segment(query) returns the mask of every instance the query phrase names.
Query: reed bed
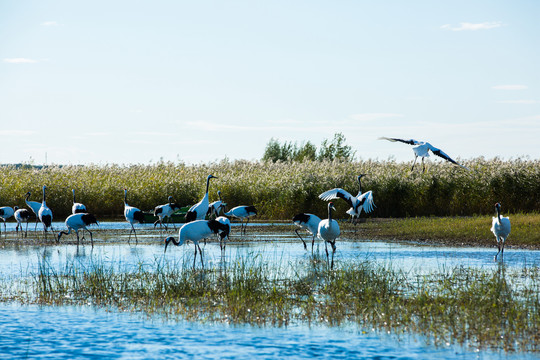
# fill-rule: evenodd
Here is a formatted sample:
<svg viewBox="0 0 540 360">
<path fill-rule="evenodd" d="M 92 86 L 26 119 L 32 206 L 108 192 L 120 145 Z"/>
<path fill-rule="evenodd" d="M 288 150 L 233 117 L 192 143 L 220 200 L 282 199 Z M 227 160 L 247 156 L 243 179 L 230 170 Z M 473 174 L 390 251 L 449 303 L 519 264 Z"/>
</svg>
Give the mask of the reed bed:
<svg viewBox="0 0 540 360">
<path fill-rule="evenodd" d="M 419 277 L 412 277 L 389 268 L 354 259 L 340 264 L 335 271 L 328 271 L 326 261 L 317 256 L 289 265 L 292 270 L 289 276 L 280 275 L 258 255 L 243 257 L 211 269 L 192 269 L 187 259 L 172 264 L 156 258 L 154 264 L 141 265 L 132 271 L 97 261 L 86 267 L 73 263 L 55 269 L 43 261 L 38 272 L 22 285 L 15 286 L 6 284 L 0 287 L 0 297 L 26 303 L 53 304 L 77 304 L 107 307 L 205 322 L 282 326 L 293 323 L 341 325 L 355 323 L 367 329 L 374 328 L 399 334 L 411 333 L 424 335 L 429 342 L 442 345 L 455 344 L 509 351 L 540 351 L 540 270 L 536 267 L 509 271 L 502 265 L 492 271 L 459 267 Z"/>
<path fill-rule="evenodd" d="M 105 165 L 28 167 L 2 166 L 0 173 L 0 205 L 24 206 L 24 193 L 32 191 L 31 200 L 41 201 L 41 185 L 48 185 L 47 203 L 57 218 L 69 215 L 72 201 L 71 189 L 76 189 L 78 201 L 85 203 L 90 211 L 98 216 L 121 216 L 123 212 L 123 188 L 129 188 L 128 200 L 130 204 L 149 211 L 159 204 L 165 203 L 170 194 L 182 205 L 190 205 L 199 201 L 204 192 L 206 175 L 212 174 L 218 177 L 210 185 L 210 201 L 217 199 L 216 191 L 220 189 L 229 207 L 248 204 L 257 206 L 259 218 L 288 220 L 298 212 L 311 212 L 324 217 L 327 209 L 318 196 L 323 191 L 340 186 L 355 195 L 358 190 L 356 177 L 360 172 L 369 174 L 363 180 L 363 190 L 373 190 L 377 208 L 369 217 L 464 216 L 492 214 L 494 202 L 502 202 L 503 213 L 540 212 L 540 161 L 523 159 L 507 160 L 479 158 L 462 162 L 470 171 L 446 163 L 431 161 L 425 174 L 418 169 L 410 172 L 410 163 L 400 163 L 393 161 L 357 161 L 353 162 L 327 161 L 284 162 L 232 161 L 225 160 L 213 163 L 196 165 L 161 163 L 150 165 Z M 342 201 L 336 201 L 339 215 L 344 213 L 348 206 Z"/>
</svg>

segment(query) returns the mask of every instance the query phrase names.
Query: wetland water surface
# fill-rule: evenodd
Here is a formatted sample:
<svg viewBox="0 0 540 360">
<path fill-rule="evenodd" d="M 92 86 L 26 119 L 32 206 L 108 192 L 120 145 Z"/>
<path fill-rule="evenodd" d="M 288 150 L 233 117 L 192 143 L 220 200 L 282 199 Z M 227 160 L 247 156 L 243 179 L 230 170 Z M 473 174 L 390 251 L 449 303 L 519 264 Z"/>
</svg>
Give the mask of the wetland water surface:
<svg viewBox="0 0 540 360">
<path fill-rule="evenodd" d="M 396 359 L 431 359 L 494 358 L 509 359 L 538 358 L 532 354 L 511 354 L 465 348 L 457 346 L 439 347 L 428 345 L 422 337 L 388 334 L 384 334 L 352 325 L 337 327 L 297 324 L 286 327 L 272 327 L 236 326 L 224 324 L 202 324 L 185 321 L 168 321 L 158 316 L 150 319 L 141 314 L 125 313 L 88 306 L 28 306 L 6 303 L 0 305 L 0 352 L 2 359 L 17 358 L 41 358 L 48 357 L 57 359 L 110 358 L 357 358 Z M 54 269 L 60 269 L 73 263 L 88 266 L 95 261 L 112 264 L 119 269 L 128 271 L 142 265 L 150 268 L 158 262 L 166 261 L 179 266 L 192 266 L 193 245 L 173 246 L 163 255 L 162 236 L 141 232 L 138 245 L 120 242 L 106 243 L 101 239 L 99 230 L 94 233 L 96 244 L 93 249 L 87 244 L 79 246 L 62 244 L 49 246 L 9 244 L 0 250 L 0 278 L 6 281 L 33 276 L 39 271 L 39 263 L 45 261 Z M 451 269 L 457 266 L 488 268 L 500 266 L 493 259 L 495 249 L 424 246 L 392 242 L 348 241 L 345 234 L 337 245 L 336 262 L 352 259 L 369 260 L 401 270 L 412 276 Z M 246 239 L 256 241 L 242 242 L 234 233 L 223 259 L 217 241 L 203 245 L 206 267 L 217 267 L 241 257 L 261 257 L 284 274 L 292 270 L 290 265 L 309 257 L 300 240 L 288 233 L 248 234 Z M 504 256 L 505 267 L 518 269 L 525 266 L 538 266 L 540 262 L 540 251 L 507 249 Z M 324 256 L 324 245 L 316 242 L 315 251 Z M 115 225 L 103 224 L 100 228 L 115 229 Z"/>
</svg>

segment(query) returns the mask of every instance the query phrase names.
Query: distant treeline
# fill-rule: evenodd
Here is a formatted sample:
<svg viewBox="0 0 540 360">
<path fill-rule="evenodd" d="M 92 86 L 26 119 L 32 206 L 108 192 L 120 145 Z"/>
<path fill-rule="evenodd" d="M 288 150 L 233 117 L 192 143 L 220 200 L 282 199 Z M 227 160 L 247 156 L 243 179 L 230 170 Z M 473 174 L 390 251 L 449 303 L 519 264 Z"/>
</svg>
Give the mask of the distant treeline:
<svg viewBox="0 0 540 360">
<path fill-rule="evenodd" d="M 224 161 L 201 165 L 189 165 L 169 163 L 125 166 L 113 165 L 25 167 L 9 166 L 0 167 L 0 206 L 14 206 L 25 207 L 24 194 L 31 190 L 30 200 L 41 201 L 42 185 L 48 185 L 47 204 L 53 211 L 55 219 L 64 219 L 70 212 L 72 201 L 71 188 L 76 190 L 77 200 L 85 204 L 90 211 L 98 216 L 123 216 L 123 189 L 128 188 L 128 203 L 143 210 L 152 210 L 156 205 L 165 203 L 171 194 L 180 205 L 190 205 L 199 201 L 204 194 L 206 177 L 209 173 L 217 177 L 210 183 L 210 201 L 216 200 L 219 189 L 229 208 L 239 205 L 255 205 L 259 211 L 259 218 L 289 220 L 298 212 L 310 212 L 326 218 L 326 204 L 317 196 L 324 191 L 339 186 L 354 195 L 358 193 L 357 174 L 367 173 L 362 182 L 363 191 L 373 190 L 376 207 L 375 212 L 361 217 L 462 216 L 494 213 L 494 202 L 501 202 L 504 213 L 540 212 L 540 160 L 507 160 L 479 158 L 463 162 L 471 171 L 437 160 L 428 161 L 428 169 L 424 174 L 418 169 L 410 171 L 410 164 L 391 161 L 276 161 Z M 349 218 L 344 212 L 349 208 L 342 199 L 336 199 L 338 218 Z"/>
</svg>

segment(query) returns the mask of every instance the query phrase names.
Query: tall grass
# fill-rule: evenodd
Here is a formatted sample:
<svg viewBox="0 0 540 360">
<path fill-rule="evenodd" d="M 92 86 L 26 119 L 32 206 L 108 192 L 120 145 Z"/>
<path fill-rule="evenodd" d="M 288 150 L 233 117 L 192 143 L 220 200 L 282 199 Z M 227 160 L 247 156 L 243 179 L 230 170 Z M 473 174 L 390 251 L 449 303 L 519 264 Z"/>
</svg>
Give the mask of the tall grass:
<svg viewBox="0 0 540 360">
<path fill-rule="evenodd" d="M 480 347 L 491 347 L 508 351 L 539 351 L 540 341 L 540 273 L 537 267 L 509 271 L 502 264 L 498 268 L 487 270 L 459 267 L 419 277 L 413 277 L 389 268 L 363 261 L 351 261 L 340 263 L 335 271 L 329 272 L 324 261 L 316 257 L 289 265 L 295 270 L 286 276 L 269 267 L 262 257 L 251 256 L 237 259 L 226 266 L 195 271 L 186 264 L 181 265 L 156 260 L 156 264 L 142 265 L 132 271 L 121 270 L 118 266 L 96 262 L 87 267 L 75 263 L 55 270 L 44 261 L 31 282 L 10 296 L 18 301 L 45 304 L 91 304 L 201 321 L 216 321 L 280 326 L 295 322 L 331 324 L 357 323 L 362 326 L 396 332 L 421 334 L 437 344 L 454 343 Z M 4 285 L 0 287 L 0 298 L 11 298 L 8 293 L 16 287 Z"/>
<path fill-rule="evenodd" d="M 99 216 L 121 216 L 123 209 L 123 187 L 129 188 L 128 203 L 148 211 L 163 202 L 171 195 L 182 205 L 190 205 L 199 201 L 204 192 L 206 175 L 212 174 L 218 177 L 210 185 L 210 199 L 215 200 L 218 188 L 229 206 L 252 204 L 258 208 L 260 219 L 290 219 L 295 213 L 307 211 L 325 216 L 325 204 L 317 198 L 320 193 L 333 187 L 341 187 L 355 195 L 357 191 L 356 174 L 367 173 L 363 180 L 363 190 L 373 190 L 377 209 L 369 216 L 380 217 L 430 216 L 460 216 L 493 213 L 494 202 L 502 202 L 504 213 L 529 212 L 540 212 L 540 161 L 519 159 L 507 161 L 479 158 L 463 162 L 471 171 L 440 162 L 431 162 L 426 173 L 410 170 L 410 164 L 391 161 L 324 162 L 310 161 L 299 163 L 228 161 L 189 166 L 183 164 L 161 163 L 151 165 L 51 166 L 40 169 L 3 166 L 0 172 L 0 205 L 25 206 L 23 196 L 28 191 L 32 192 L 32 200 L 41 200 L 41 185 L 48 185 L 48 204 L 56 216 L 64 217 L 71 212 L 71 188 L 76 188 L 78 200 L 86 204 L 89 210 Z M 335 201 L 340 215 L 348 208 L 344 201 Z"/>
</svg>

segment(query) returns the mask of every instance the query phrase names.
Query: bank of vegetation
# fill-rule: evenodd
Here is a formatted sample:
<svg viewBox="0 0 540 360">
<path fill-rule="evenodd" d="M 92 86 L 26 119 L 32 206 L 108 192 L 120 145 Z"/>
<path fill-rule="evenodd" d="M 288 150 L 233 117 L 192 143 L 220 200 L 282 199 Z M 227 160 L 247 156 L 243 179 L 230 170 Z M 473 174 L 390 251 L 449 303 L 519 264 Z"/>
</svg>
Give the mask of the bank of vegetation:
<svg viewBox="0 0 540 360">
<path fill-rule="evenodd" d="M 504 214 L 540 212 L 540 161 L 523 159 L 507 160 L 479 158 L 463 162 L 471 171 L 436 160 L 430 161 L 426 173 L 419 170 L 410 171 L 410 164 L 391 161 L 318 161 L 222 161 L 208 164 L 190 165 L 171 163 L 160 163 L 149 165 L 125 165 L 47 166 L 43 168 L 3 166 L 0 170 L 0 205 L 24 207 L 24 193 L 31 191 L 31 200 L 41 201 L 41 185 L 48 185 L 47 203 L 58 220 L 70 214 L 72 199 L 71 189 L 76 189 L 78 201 L 85 203 L 88 209 L 99 217 L 108 216 L 123 216 L 123 189 L 128 188 L 129 203 L 146 211 L 166 202 L 170 194 L 182 205 L 190 205 L 199 201 L 204 192 L 206 175 L 212 174 L 218 177 L 210 182 L 210 200 L 217 200 L 217 190 L 221 191 L 224 201 L 231 207 L 238 205 L 255 205 L 259 211 L 258 219 L 290 220 L 298 212 L 310 212 L 325 217 L 327 205 L 317 197 L 324 191 L 338 186 L 356 195 L 358 190 L 357 177 L 358 173 L 366 173 L 362 183 L 364 191 L 373 190 L 376 207 L 375 211 L 365 216 L 374 218 L 434 216 L 467 216 L 493 214 L 495 202 L 501 202 Z M 348 207 L 344 201 L 336 199 L 337 217 L 348 218 L 345 212 Z"/>
</svg>

